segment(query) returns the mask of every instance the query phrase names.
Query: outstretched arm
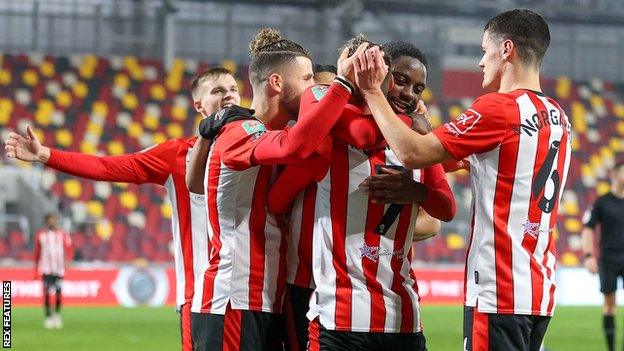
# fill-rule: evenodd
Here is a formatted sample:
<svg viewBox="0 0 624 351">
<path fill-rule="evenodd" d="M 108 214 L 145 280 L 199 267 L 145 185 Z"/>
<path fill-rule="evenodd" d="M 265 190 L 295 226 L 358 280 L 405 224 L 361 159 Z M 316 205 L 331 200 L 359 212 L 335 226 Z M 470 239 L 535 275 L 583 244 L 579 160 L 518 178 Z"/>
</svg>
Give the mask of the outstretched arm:
<svg viewBox="0 0 624 351">
<path fill-rule="evenodd" d="M 89 179 L 107 181 L 138 183 L 153 183 L 164 184 L 174 162 L 177 149 L 171 140 L 138 153 L 115 156 L 98 156 L 53 149 L 42 145 L 28 125 L 26 137 L 15 133 L 10 134 L 5 146 L 7 156 L 29 162 L 39 162 L 62 172 Z"/>
</svg>

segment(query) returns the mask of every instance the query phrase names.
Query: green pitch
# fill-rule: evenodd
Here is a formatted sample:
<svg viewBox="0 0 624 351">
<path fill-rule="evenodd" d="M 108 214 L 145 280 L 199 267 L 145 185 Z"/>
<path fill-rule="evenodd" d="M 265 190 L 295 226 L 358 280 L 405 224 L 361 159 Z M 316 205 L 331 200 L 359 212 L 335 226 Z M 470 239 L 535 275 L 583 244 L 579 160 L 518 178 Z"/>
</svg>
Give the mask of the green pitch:
<svg viewBox="0 0 624 351">
<path fill-rule="evenodd" d="M 172 308 L 88 308 L 66 307 L 62 314 L 65 327 L 61 330 L 44 330 L 42 324 L 43 320 L 41 308 L 20 308 L 14 307 L 12 319 L 12 338 L 14 350 L 43 351 L 92 351 L 179 350 L 179 333 L 177 316 Z M 601 309 L 596 307 L 558 307 L 546 336 L 546 345 L 549 351 L 590 350 L 604 350 L 604 345 L 601 327 Z M 425 306 L 422 311 L 429 351 L 456 351 L 462 349 L 462 313 L 460 307 L 440 306 Z M 618 338 L 624 333 L 624 319 L 620 318 L 616 321 Z"/>
</svg>

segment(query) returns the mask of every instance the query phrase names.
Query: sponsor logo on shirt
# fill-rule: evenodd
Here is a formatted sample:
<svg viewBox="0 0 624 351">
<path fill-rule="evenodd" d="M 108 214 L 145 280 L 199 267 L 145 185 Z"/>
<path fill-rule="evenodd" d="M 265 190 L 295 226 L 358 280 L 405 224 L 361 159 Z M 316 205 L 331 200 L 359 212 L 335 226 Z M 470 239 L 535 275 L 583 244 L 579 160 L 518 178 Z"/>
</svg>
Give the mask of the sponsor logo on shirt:
<svg viewBox="0 0 624 351">
<path fill-rule="evenodd" d="M 553 228 L 540 228 L 540 223 L 532 222 L 531 222 L 527 219 L 523 224 L 523 229 L 524 235 L 529 235 L 537 239 L 540 234 L 549 234 L 553 232 Z"/>
<path fill-rule="evenodd" d="M 466 133 L 476 125 L 482 117 L 480 113 L 479 113 L 473 109 L 467 109 L 453 121 L 445 124 L 446 129 L 451 133 L 456 136 L 462 135 Z"/>
<path fill-rule="evenodd" d="M 365 243 L 359 248 L 361 258 L 365 257 L 375 262 L 382 256 L 392 256 L 392 258 L 402 259 L 404 252 L 403 248 L 395 251 L 389 250 L 383 250 L 378 246 L 370 246 Z"/>
<path fill-rule="evenodd" d="M 321 85 L 316 85 L 311 88 L 311 91 L 314 97 L 317 101 L 320 101 L 324 95 L 325 95 L 329 88 L 329 86 Z"/>
<path fill-rule="evenodd" d="M 252 136 L 252 140 L 257 140 L 262 134 L 266 133 L 266 129 L 265 125 L 258 121 L 250 120 L 242 123 L 241 125 L 247 134 Z"/>
</svg>

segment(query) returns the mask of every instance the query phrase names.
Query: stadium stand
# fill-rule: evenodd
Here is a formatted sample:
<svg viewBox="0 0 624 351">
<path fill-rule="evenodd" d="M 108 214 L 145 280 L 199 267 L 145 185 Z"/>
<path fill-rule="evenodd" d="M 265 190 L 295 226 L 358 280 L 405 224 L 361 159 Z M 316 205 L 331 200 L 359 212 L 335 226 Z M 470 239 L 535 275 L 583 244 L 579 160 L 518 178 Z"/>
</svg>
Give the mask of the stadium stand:
<svg viewBox="0 0 624 351">
<path fill-rule="evenodd" d="M 138 151 L 167 139 L 193 135 L 198 119 L 187 93 L 190 79 L 209 65 L 192 61 L 176 60 L 171 71 L 167 73 L 159 60 L 140 60 L 132 56 L 105 58 L 90 56 L 55 57 L 31 55 L 3 55 L 0 60 L 0 140 L 11 130 L 22 130 L 26 123 L 34 124 L 37 134 L 47 145 L 66 150 L 111 155 Z M 58 198 L 64 215 L 72 219 L 72 232 L 77 260 L 123 262 L 141 259 L 157 262 L 171 261 L 169 223 L 171 209 L 164 201 L 164 189 L 153 186 L 86 181 L 49 170 L 43 170 L 40 184 L 48 194 Z M 543 80 L 545 93 L 556 98 L 571 119 L 575 137 L 567 187 L 560 205 L 560 216 L 556 233 L 560 264 L 567 266 L 579 266 L 581 253 L 580 234 L 582 213 L 597 195 L 608 191 L 607 171 L 624 150 L 624 85 L 597 80 L 578 82 L 565 77 Z M 465 171 L 449 175 L 460 208 L 457 219 L 443 227 L 443 234 L 413 247 L 416 261 L 444 263 L 463 263 L 466 247 L 469 243 L 469 208 L 470 204 L 469 177 Z M 480 92 L 480 73 L 448 71 L 443 73 L 443 90 L 435 95 L 428 89 L 423 95 L 435 127 L 457 116 Z M 31 259 L 31 244 L 19 230 L 0 234 L 0 256 L 23 260 Z M 220 63 L 237 73 L 245 106 L 249 104 L 251 90 L 247 84 L 247 68 L 229 61 Z M 20 167 L 31 167 L 24 163 L 14 163 Z M 0 164 L 8 161 L 0 157 Z"/>
</svg>

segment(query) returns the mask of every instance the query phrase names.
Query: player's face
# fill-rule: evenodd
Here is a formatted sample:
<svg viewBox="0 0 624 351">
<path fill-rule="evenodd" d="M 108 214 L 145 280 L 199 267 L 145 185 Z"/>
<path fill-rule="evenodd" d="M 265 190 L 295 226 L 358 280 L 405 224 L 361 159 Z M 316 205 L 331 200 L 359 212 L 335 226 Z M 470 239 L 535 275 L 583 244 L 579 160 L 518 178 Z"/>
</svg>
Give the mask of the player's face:
<svg viewBox="0 0 624 351">
<path fill-rule="evenodd" d="M 58 218 L 54 215 L 52 215 L 48 217 L 46 221 L 46 226 L 50 229 L 54 229 L 57 227 L 58 223 Z"/>
<path fill-rule="evenodd" d="M 201 107 L 197 110 L 205 117 L 226 107 L 240 104 L 240 97 L 237 84 L 233 76 L 229 74 L 221 74 L 215 78 L 204 81 L 200 88 L 200 96 L 199 100 Z"/>
<path fill-rule="evenodd" d="M 483 55 L 479 63 L 479 67 L 482 69 L 483 77 L 482 87 L 488 91 L 499 91 L 502 69 L 504 61 L 501 54 L 503 50 L 502 40 L 498 40 L 494 37 L 490 35 L 489 31 L 485 31 L 483 36 L 482 47 Z"/>
<path fill-rule="evenodd" d="M 611 174 L 612 182 L 613 184 L 619 187 L 624 186 L 624 166 L 621 166 L 617 168 L 612 170 Z"/>
<path fill-rule="evenodd" d="M 388 93 L 387 98 L 393 110 L 397 113 L 410 113 L 415 109 L 416 105 L 421 98 L 422 93 L 426 87 L 426 68 L 419 60 L 408 56 L 401 56 L 393 61 L 393 69 L 392 74 L 394 82 L 394 87 Z"/>
<path fill-rule="evenodd" d="M 283 72 L 282 79 L 284 79 L 284 87 L 281 92 L 280 103 L 285 110 L 286 110 L 294 120 L 298 115 L 301 96 L 306 89 L 314 84 L 312 65 L 311 60 L 305 57 L 297 57 L 294 63 L 287 65 Z"/>
</svg>

